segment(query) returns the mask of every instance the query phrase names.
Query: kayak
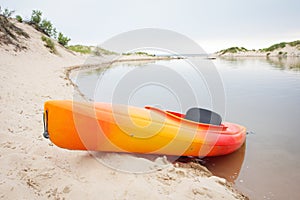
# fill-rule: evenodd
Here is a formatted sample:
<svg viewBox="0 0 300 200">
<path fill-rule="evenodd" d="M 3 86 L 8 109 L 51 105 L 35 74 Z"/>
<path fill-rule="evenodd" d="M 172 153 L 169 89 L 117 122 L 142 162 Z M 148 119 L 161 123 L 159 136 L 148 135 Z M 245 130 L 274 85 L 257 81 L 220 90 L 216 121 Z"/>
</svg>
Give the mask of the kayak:
<svg viewBox="0 0 300 200">
<path fill-rule="evenodd" d="M 125 105 L 114 104 L 101 102 L 79 102 L 68 100 L 53 100 L 45 102 L 44 108 L 44 136 L 52 141 L 56 146 L 71 150 L 80 150 L 135 153 L 172 155 L 183 156 L 196 156 L 200 157 L 225 155 L 233 152 L 240 148 L 245 141 L 246 135 L 246 128 L 237 124 L 226 122 L 216 122 L 212 124 L 194 121 L 188 117 L 188 113 L 184 114 L 170 111 L 165 111 L 155 107 L 147 106 L 143 108 Z"/>
</svg>

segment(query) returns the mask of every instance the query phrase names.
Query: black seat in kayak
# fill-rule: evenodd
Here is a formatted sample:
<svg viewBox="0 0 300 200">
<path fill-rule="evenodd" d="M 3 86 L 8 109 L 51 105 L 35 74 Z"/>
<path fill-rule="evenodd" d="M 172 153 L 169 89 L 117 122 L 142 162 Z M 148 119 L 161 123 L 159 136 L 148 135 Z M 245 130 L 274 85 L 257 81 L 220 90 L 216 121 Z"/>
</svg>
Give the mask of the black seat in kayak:
<svg viewBox="0 0 300 200">
<path fill-rule="evenodd" d="M 187 112 L 185 116 L 185 119 L 201 123 L 216 125 L 221 125 L 222 119 L 220 115 L 212 111 L 200 108 L 193 107 L 195 108 L 190 108 Z"/>
</svg>

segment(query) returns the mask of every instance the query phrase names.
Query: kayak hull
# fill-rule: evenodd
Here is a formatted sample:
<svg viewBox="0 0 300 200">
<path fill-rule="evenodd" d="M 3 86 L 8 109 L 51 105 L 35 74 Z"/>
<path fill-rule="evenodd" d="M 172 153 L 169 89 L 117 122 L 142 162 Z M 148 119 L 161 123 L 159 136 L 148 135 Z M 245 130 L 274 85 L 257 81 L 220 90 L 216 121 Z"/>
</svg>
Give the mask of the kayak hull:
<svg viewBox="0 0 300 200">
<path fill-rule="evenodd" d="M 246 129 L 242 126 L 231 123 L 223 123 L 219 126 L 198 123 L 183 119 L 184 115 L 179 113 L 164 111 L 150 107 L 141 108 L 123 105 L 114 105 L 107 103 L 88 103 L 76 102 L 65 100 L 55 100 L 53 101 L 47 101 L 44 106 L 45 112 L 46 127 L 49 135 L 49 139 L 56 145 L 62 148 L 73 150 L 86 150 L 95 151 L 118 152 L 171 155 L 184 156 L 196 156 L 200 157 L 207 156 L 215 156 L 228 154 L 239 149 L 245 140 L 246 134 Z"/>
</svg>

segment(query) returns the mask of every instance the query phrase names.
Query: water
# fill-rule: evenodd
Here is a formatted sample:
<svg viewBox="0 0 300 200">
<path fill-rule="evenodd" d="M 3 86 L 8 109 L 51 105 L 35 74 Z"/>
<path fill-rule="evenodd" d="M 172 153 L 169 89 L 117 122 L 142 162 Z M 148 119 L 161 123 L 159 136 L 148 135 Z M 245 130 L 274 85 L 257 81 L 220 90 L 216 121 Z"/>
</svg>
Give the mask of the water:
<svg viewBox="0 0 300 200">
<path fill-rule="evenodd" d="M 248 59 L 238 59 L 236 60 L 216 60 L 215 63 L 223 77 L 227 97 L 226 112 L 228 121 L 234 121 L 238 123 L 243 124 L 254 133 L 247 136 L 245 155 L 243 164 L 239 174 L 235 181 L 236 187 L 255 199 L 299 199 L 300 195 L 298 191 L 300 178 L 300 147 L 298 142 L 300 141 L 300 133 L 298 125 L 300 121 L 300 84 L 299 59 L 284 60 Z M 216 171 L 216 175 L 222 175 L 222 169 Z M 215 167 L 211 165 L 211 170 Z"/>
<path fill-rule="evenodd" d="M 205 71 L 201 70 L 204 74 L 198 73 L 186 60 L 159 61 L 152 63 L 120 63 L 103 70 L 91 70 L 79 73 L 76 82 L 83 93 L 97 101 L 110 101 L 118 103 L 125 103 L 137 106 L 152 105 L 162 108 L 181 112 L 185 112 L 187 108 L 195 105 L 212 109 L 220 113 L 225 120 L 241 124 L 247 127 L 248 132 L 246 144 L 240 150 L 230 155 L 213 158 L 206 158 L 202 161 L 214 174 L 225 178 L 236 185 L 238 189 L 253 199 L 300 199 L 300 195 L 298 191 L 300 179 L 300 133 L 299 129 L 300 115 L 300 58 L 278 59 L 253 58 L 243 59 L 218 59 L 211 61 L 199 57 L 201 68 L 216 66 L 218 74 L 213 73 L 215 87 L 210 86 L 211 82 L 205 80 Z M 164 76 L 168 81 L 161 84 L 146 84 L 145 83 L 161 81 Z M 224 97 L 213 94 L 217 92 L 224 93 Z M 136 86 L 141 83 L 145 84 L 141 88 Z M 222 81 L 222 86 L 218 80 L 218 75 Z M 216 96 L 221 100 L 215 101 Z"/>
</svg>

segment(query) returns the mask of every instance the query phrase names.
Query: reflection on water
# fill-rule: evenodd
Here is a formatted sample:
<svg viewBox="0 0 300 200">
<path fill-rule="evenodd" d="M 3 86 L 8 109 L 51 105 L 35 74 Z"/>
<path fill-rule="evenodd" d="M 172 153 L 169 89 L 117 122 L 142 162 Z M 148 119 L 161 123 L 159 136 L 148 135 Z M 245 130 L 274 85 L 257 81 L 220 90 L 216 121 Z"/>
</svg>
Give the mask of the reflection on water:
<svg viewBox="0 0 300 200">
<path fill-rule="evenodd" d="M 300 58 L 273 58 L 227 58 L 217 59 L 212 61 L 217 68 L 222 78 L 226 96 L 226 113 L 222 114 L 223 120 L 237 123 L 246 126 L 248 131 L 256 133 L 247 135 L 247 144 L 238 151 L 230 155 L 196 160 L 206 165 L 214 174 L 225 178 L 235 184 L 237 188 L 253 199 L 300 199 L 299 187 L 300 177 L 300 136 L 299 132 L 300 110 Z M 87 95 L 93 95 L 94 90 L 90 88 L 89 84 L 91 80 L 97 81 L 101 75 L 106 87 L 102 96 L 96 96 L 96 99 L 105 100 L 121 76 L 134 68 L 146 72 L 151 65 L 136 65 L 132 62 L 132 66 L 119 64 L 105 70 L 96 70 L 81 74 L 77 81 L 82 92 Z M 206 96 L 209 91 L 202 92 L 205 86 L 186 65 L 183 60 L 174 60 L 172 61 L 159 61 L 155 64 L 167 65 L 171 68 L 175 69 L 187 79 L 199 97 L 200 107 L 209 107 L 210 103 Z M 140 106 L 157 103 L 167 110 L 172 110 L 185 113 L 186 109 L 178 110 L 177 106 L 164 91 L 158 93 L 154 87 L 141 91 L 135 96 L 133 104 Z M 206 65 L 208 61 L 204 61 L 202 65 Z"/>
<path fill-rule="evenodd" d="M 210 90 L 201 70 L 211 72 L 211 67 L 212 63 L 206 60 L 202 62 L 207 63 L 206 68 L 200 70 L 189 63 L 183 60 L 162 61 L 158 61 L 154 63 L 148 62 L 140 67 L 140 63 L 136 65 L 124 63 L 120 63 L 103 69 L 95 69 L 88 71 L 81 71 L 74 81 L 82 92 L 91 100 L 103 102 L 111 102 L 119 104 L 126 104 L 141 107 L 148 105 L 158 106 L 167 110 L 171 110 L 185 113 L 191 107 L 201 105 L 202 107 L 210 109 L 214 102 L 214 106 L 222 105 L 217 112 L 224 112 L 224 91 L 222 85 L 221 79 L 215 80 L 215 73 L 208 73 L 205 78 L 219 84 L 218 87 L 214 87 Z M 217 100 L 212 101 L 212 95 L 217 95 L 221 98 L 214 98 Z M 217 73 L 216 70 L 212 72 Z"/>
<path fill-rule="evenodd" d="M 285 58 L 277 57 L 269 57 L 266 59 L 268 63 L 269 63 L 273 66 L 277 68 L 279 68 L 283 70 L 294 70 L 299 71 L 300 69 L 300 57 L 283 57 Z"/>
<path fill-rule="evenodd" d="M 215 175 L 224 178 L 230 182 L 234 183 L 235 181 L 238 177 L 243 164 L 244 158 L 245 157 L 246 143 L 244 143 L 242 147 L 238 150 L 228 155 L 221 156 L 217 157 L 212 157 L 204 158 L 204 162 L 203 164 Z"/>
<path fill-rule="evenodd" d="M 300 71 L 300 57 L 246 57 L 248 58 L 242 57 L 222 57 L 221 59 L 233 65 L 232 67 L 236 67 L 238 68 L 243 66 L 243 64 L 249 62 L 249 60 L 253 60 L 257 61 L 266 62 L 271 66 L 275 68 L 283 70 L 287 70 Z"/>
<path fill-rule="evenodd" d="M 247 135 L 247 143 L 244 162 L 239 175 L 235 182 L 236 187 L 254 199 L 300 199 L 297 186 L 300 180 L 300 148 L 299 144 L 300 138 L 298 124 L 300 120 L 300 75 L 299 70 L 300 58 L 284 58 L 280 59 L 276 58 L 236 58 L 234 59 L 228 59 L 216 60 L 215 62 L 223 78 L 227 96 L 226 117 L 227 121 L 233 121 L 246 126 L 248 130 L 256 133 Z M 219 170 L 214 173 L 222 175 L 222 167 L 218 166 Z"/>
<path fill-rule="evenodd" d="M 207 157 L 200 159 L 201 158 L 187 157 L 181 157 L 176 161 L 185 163 L 192 162 L 199 163 L 203 165 L 208 168 L 210 172 L 212 172 L 213 175 L 221 177 L 232 183 L 235 183 L 235 181 L 238 177 L 243 164 L 244 159 L 245 155 L 246 143 L 244 143 L 241 148 L 234 152 L 228 155 L 213 157 Z"/>
</svg>

